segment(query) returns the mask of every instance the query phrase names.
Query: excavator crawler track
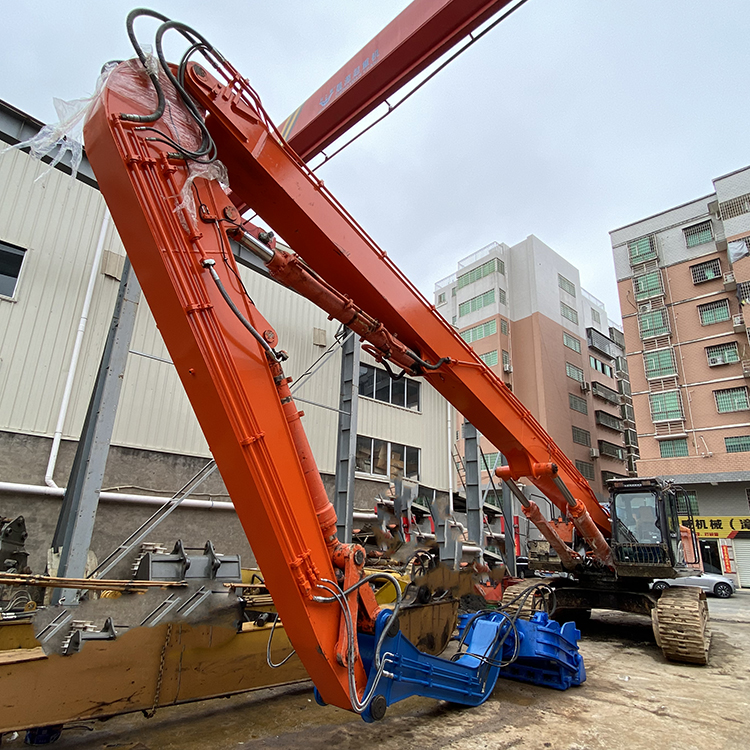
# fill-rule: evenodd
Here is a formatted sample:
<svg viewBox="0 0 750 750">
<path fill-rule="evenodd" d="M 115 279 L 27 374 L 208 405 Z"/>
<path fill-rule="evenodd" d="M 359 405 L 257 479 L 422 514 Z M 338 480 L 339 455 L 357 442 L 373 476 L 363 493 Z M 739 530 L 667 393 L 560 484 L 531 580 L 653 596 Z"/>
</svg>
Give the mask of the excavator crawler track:
<svg viewBox="0 0 750 750">
<path fill-rule="evenodd" d="M 705 592 L 698 588 L 690 587 L 664 589 L 652 613 L 652 625 L 657 644 L 661 648 L 664 655 L 668 660 L 706 665 L 708 661 L 708 654 L 711 635 L 708 623 L 708 609 Z"/>
<path fill-rule="evenodd" d="M 534 613 L 540 611 L 549 612 L 549 589 L 540 586 L 540 579 L 526 580 L 512 585 L 504 590 L 502 600 L 502 608 L 512 616 L 518 611 L 518 618 L 530 620 Z M 539 589 L 522 599 L 522 594 L 535 587 Z M 517 608 L 522 604 L 519 612 Z"/>
</svg>

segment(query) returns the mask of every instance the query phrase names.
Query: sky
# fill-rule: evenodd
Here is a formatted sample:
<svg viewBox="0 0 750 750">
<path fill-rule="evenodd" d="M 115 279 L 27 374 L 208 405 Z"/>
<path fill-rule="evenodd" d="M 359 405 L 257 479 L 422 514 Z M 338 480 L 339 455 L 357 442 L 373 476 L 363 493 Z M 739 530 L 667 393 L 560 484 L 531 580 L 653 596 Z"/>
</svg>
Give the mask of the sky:
<svg viewBox="0 0 750 750">
<path fill-rule="evenodd" d="M 457 260 L 494 241 L 513 245 L 533 233 L 580 269 L 582 286 L 603 302 L 615 322 L 620 314 L 608 231 L 713 192 L 711 179 L 750 164 L 748 73 L 750 69 L 750 1 L 740 0 L 531 0 L 458 58 L 391 115 L 317 171 L 329 189 L 430 300 L 435 282 L 455 271 Z M 272 118 L 279 124 L 409 3 L 405 0 L 201 0 L 150 0 L 149 7 L 197 28 L 253 83 Z M 56 119 L 52 98 L 76 99 L 91 93 L 103 62 L 132 56 L 124 21 L 136 0 L 29 0 L 21 5 L 0 0 L 3 22 L 0 28 L 0 98 L 46 123 Z M 136 29 L 146 42 L 156 27 L 143 18 Z"/>
</svg>

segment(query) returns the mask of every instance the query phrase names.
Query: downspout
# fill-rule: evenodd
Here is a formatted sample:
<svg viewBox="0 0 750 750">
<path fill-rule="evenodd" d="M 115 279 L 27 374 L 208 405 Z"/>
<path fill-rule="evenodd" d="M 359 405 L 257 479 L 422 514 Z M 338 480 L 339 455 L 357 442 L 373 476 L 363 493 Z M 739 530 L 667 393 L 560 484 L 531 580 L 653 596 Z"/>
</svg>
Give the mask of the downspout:
<svg viewBox="0 0 750 750">
<path fill-rule="evenodd" d="M 100 265 L 105 238 L 110 222 L 110 215 L 105 206 L 104 218 L 102 222 L 90 276 L 84 300 L 66 381 L 50 454 L 44 480 L 48 487 L 57 487 L 53 477 L 60 446 L 64 424 L 68 410 L 79 359 L 96 281 Z"/>
<path fill-rule="evenodd" d="M 448 488 L 449 506 L 448 511 L 451 518 L 454 512 L 453 505 L 453 448 L 452 407 L 450 403 L 446 400 L 447 414 L 447 427 L 448 439 L 447 443 L 448 461 Z"/>
</svg>

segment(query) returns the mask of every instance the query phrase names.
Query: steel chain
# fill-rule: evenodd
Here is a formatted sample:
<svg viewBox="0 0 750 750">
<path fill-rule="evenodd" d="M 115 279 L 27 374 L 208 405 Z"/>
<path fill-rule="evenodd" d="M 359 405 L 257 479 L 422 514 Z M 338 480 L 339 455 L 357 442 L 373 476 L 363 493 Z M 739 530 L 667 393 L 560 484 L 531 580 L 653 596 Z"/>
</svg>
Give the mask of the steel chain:
<svg viewBox="0 0 750 750">
<path fill-rule="evenodd" d="M 144 710 L 143 713 L 146 718 L 152 718 L 156 713 L 160 697 L 164 669 L 166 650 L 171 638 L 172 629 L 173 625 L 170 622 L 167 626 L 165 639 L 161 650 L 159 670 L 157 677 L 153 704 L 150 710 Z"/>
</svg>

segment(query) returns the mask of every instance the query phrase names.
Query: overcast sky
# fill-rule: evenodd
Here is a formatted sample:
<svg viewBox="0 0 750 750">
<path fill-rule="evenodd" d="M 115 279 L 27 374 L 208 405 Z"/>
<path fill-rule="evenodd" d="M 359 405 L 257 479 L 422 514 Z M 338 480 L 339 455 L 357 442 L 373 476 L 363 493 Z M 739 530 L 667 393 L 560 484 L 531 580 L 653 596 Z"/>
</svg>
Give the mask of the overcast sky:
<svg viewBox="0 0 750 750">
<path fill-rule="evenodd" d="M 608 231 L 712 192 L 711 179 L 749 164 L 750 1 L 744 0 L 531 0 L 465 53 L 388 118 L 318 171 L 328 187 L 431 300 L 434 282 L 454 271 L 458 259 L 495 240 L 512 245 L 533 233 L 580 269 L 582 285 L 605 303 L 612 319 L 620 318 Z M 272 117 L 279 123 L 409 3 L 405 0 L 264 0 L 231 1 L 153 0 L 147 6 L 196 27 L 250 79 Z M 52 98 L 74 99 L 91 93 L 102 62 L 132 56 L 123 21 L 137 0 L 43 0 L 14 3 L 2 0 L 0 98 L 46 122 L 55 120 Z M 154 28 L 142 20 L 143 39 Z"/>
</svg>

